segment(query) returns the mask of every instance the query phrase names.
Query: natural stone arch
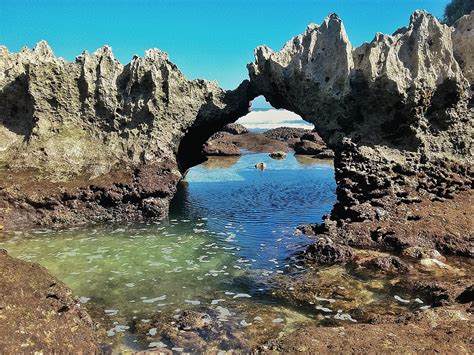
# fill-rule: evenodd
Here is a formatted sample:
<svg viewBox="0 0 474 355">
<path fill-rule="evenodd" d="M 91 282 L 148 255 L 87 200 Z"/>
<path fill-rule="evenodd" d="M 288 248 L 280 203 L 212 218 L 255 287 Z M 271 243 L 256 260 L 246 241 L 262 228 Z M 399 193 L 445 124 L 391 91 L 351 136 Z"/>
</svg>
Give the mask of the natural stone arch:
<svg viewBox="0 0 474 355">
<path fill-rule="evenodd" d="M 248 65 L 252 89 L 255 95 L 263 94 L 274 107 L 291 110 L 315 125 L 315 129 L 335 152 L 335 169 L 338 200 L 329 220 L 315 231 L 328 233 L 346 243 L 351 242 L 351 234 L 363 235 L 368 246 L 374 246 L 378 243 L 392 243 L 391 247 L 398 247 L 399 239 L 388 242 L 373 235 L 377 230 L 376 223 L 395 219 L 394 213 L 397 209 L 406 215 L 410 212 L 410 204 L 425 199 L 431 200 L 453 198 L 456 193 L 470 188 L 473 179 L 469 171 L 472 160 L 472 142 L 469 137 L 473 131 L 472 93 L 463 70 L 470 68 L 472 60 L 466 58 L 459 64 L 455 58 L 455 53 L 465 53 L 466 42 L 460 32 L 467 31 L 465 24 L 472 21 L 472 14 L 459 21 L 463 25 L 456 29 L 440 24 L 436 18 L 422 11 L 416 11 L 411 17 L 409 26 L 399 29 L 391 36 L 378 33 L 372 41 L 357 48 L 352 47 L 342 22 L 336 14 L 329 15 L 321 25 L 310 25 L 303 34 L 289 40 L 281 51 L 275 52 L 264 46 L 255 50 L 255 62 Z M 461 240 L 453 252 L 469 254 L 468 242 Z M 370 222 L 355 230 L 343 229 L 346 222 Z M 426 245 L 434 242 L 420 241 Z M 456 51 L 461 44 L 464 49 Z"/>
</svg>

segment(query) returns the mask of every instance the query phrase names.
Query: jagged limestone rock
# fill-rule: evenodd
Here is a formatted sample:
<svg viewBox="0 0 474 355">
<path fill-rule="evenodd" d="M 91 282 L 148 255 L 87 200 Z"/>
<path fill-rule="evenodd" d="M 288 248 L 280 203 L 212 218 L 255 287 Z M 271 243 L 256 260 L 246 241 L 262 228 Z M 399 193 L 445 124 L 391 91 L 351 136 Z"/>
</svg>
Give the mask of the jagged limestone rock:
<svg viewBox="0 0 474 355">
<path fill-rule="evenodd" d="M 323 230 L 331 231 L 332 236 L 339 235 L 344 242 L 364 238 L 373 244 L 371 234 L 375 224 L 395 219 L 393 211 L 426 198 L 431 200 L 451 198 L 459 191 L 469 189 L 472 184 L 472 167 L 474 111 L 469 81 L 472 75 L 470 69 L 473 48 L 472 35 L 468 30 L 472 25 L 471 14 L 458 22 L 455 30 L 440 23 L 435 17 L 422 11 L 415 11 L 408 26 L 399 29 L 391 35 L 377 33 L 372 41 L 357 48 L 352 47 L 341 20 L 333 13 L 320 25 L 309 25 L 304 33 L 288 41 L 281 51 L 275 52 L 265 46 L 255 49 L 255 62 L 248 65 L 254 95 L 263 95 L 275 107 L 293 111 L 315 125 L 315 129 L 335 153 L 335 173 L 337 184 L 337 202 Z M 373 225 L 359 226 L 357 230 L 344 229 L 344 223 L 361 222 L 375 221 Z M 461 242 L 458 253 L 465 253 L 466 242 Z"/>
<path fill-rule="evenodd" d="M 252 85 L 257 94 L 263 94 L 273 106 L 294 111 L 313 124 L 328 145 L 336 151 L 336 178 L 338 182 L 338 201 L 343 208 L 359 205 L 373 198 L 372 192 L 396 193 L 408 188 L 443 194 L 449 191 L 438 191 L 439 184 L 433 181 L 435 170 L 449 182 L 451 174 L 458 176 L 459 181 L 466 179 L 465 169 L 471 156 L 468 132 L 472 132 L 472 108 L 467 107 L 469 97 L 468 82 L 454 56 L 450 27 L 440 24 L 436 18 L 422 11 L 417 11 L 412 15 L 409 26 L 398 30 L 392 35 L 377 34 L 373 40 L 353 50 L 342 22 L 334 13 L 325 19 L 321 26 L 309 25 L 305 33 L 290 40 L 281 51 L 275 53 L 266 47 L 258 47 L 255 52 L 255 62 L 248 65 Z M 415 181 L 404 177 L 423 173 Z M 405 175 L 391 169 L 405 170 Z"/>
<path fill-rule="evenodd" d="M 77 206 L 65 207 L 64 187 L 68 195 L 67 199 L 95 204 L 105 208 L 121 206 L 122 212 L 132 205 L 140 205 L 142 212 L 161 211 L 174 192 L 174 187 L 184 171 L 200 159 L 200 147 L 212 133 L 247 113 L 249 109 L 248 81 L 233 91 L 224 91 L 214 82 L 202 80 L 188 80 L 169 59 L 167 54 L 157 49 L 149 49 L 142 58 L 135 56 L 129 64 L 123 66 L 114 57 L 110 47 L 104 46 L 91 54 L 84 52 L 72 63 L 56 58 L 47 43 L 42 41 L 33 49 L 24 49 L 18 53 L 9 53 L 5 47 L 0 47 L 0 163 L 8 167 L 7 171 L 29 171 L 33 180 L 40 178 L 57 184 L 54 194 L 54 207 L 47 201 L 50 196 L 29 192 L 29 196 L 21 197 L 18 191 L 42 185 L 32 181 L 30 186 L 18 185 L 18 179 L 3 183 L 3 200 L 20 200 L 27 205 L 25 209 L 61 210 L 61 216 L 56 215 L 55 219 L 72 222 L 73 218 L 66 211 L 80 210 Z M 166 177 L 170 185 L 162 189 L 158 185 L 137 181 L 145 169 L 158 180 Z M 104 191 L 119 190 L 112 199 L 104 197 L 91 197 L 90 189 Z M 113 181 L 106 177 L 111 172 L 125 170 L 125 176 Z M 74 191 L 70 192 L 67 185 L 74 185 Z M 51 219 L 41 216 L 47 224 Z M 155 199 L 150 209 L 150 198 Z M 89 185 L 100 186 L 91 189 Z"/>
<path fill-rule="evenodd" d="M 472 87 L 474 84 L 474 11 L 469 14 L 462 17 L 454 24 L 454 30 L 452 33 L 452 38 L 455 57 L 462 69 L 464 75 L 469 81 Z"/>
</svg>

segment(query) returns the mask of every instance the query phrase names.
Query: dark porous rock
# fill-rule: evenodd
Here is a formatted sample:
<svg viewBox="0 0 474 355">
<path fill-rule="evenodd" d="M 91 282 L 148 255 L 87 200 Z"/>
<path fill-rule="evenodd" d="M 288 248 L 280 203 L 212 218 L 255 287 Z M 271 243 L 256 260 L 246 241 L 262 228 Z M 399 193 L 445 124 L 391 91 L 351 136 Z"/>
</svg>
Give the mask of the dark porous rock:
<svg viewBox="0 0 474 355">
<path fill-rule="evenodd" d="M 269 154 L 269 156 L 273 159 L 278 159 L 276 160 L 285 159 L 287 157 L 287 153 L 286 153 L 282 151 L 277 151 Z"/>
<path fill-rule="evenodd" d="M 311 263 L 322 265 L 331 265 L 337 263 L 349 262 L 354 258 L 354 254 L 351 248 L 347 246 L 335 243 L 327 238 L 319 238 L 316 242 L 312 244 L 304 251 L 303 256 L 306 262 Z"/>
<path fill-rule="evenodd" d="M 300 128 L 284 127 L 280 127 L 271 129 L 263 133 L 266 137 L 286 142 L 293 143 L 300 139 L 304 134 L 310 133 L 309 129 Z"/>
<path fill-rule="evenodd" d="M 0 268 L 1 272 L 0 283 L 0 352 L 7 354 L 34 353 L 95 353 L 99 352 L 98 343 L 98 333 L 88 313 L 81 308 L 77 300 L 72 296 L 71 292 L 63 283 L 52 276 L 40 265 L 19 260 L 11 257 L 4 253 L 0 253 Z"/>
<path fill-rule="evenodd" d="M 410 278 L 402 280 L 396 285 L 406 290 L 408 293 L 415 294 L 427 304 L 433 307 L 437 307 L 464 304 L 473 302 L 473 292 L 474 288 L 471 275 L 468 274 L 455 277 L 445 278 L 442 280 L 436 280 L 435 278 L 425 279 L 414 279 Z"/>
<path fill-rule="evenodd" d="M 469 303 L 474 302 L 474 285 L 470 285 L 456 297 L 456 301 L 460 303 Z"/>
<path fill-rule="evenodd" d="M 206 143 L 203 147 L 203 154 L 207 156 L 237 156 L 241 154 L 239 147 L 232 143 L 227 141 L 213 140 L 215 141 L 210 141 Z"/>
<path fill-rule="evenodd" d="M 222 128 L 222 131 L 229 133 L 233 135 L 239 135 L 249 133 L 249 131 L 247 128 L 240 124 L 235 123 L 231 123 L 226 125 Z"/>
<path fill-rule="evenodd" d="M 327 147 L 323 144 L 308 140 L 303 140 L 296 142 L 293 146 L 294 151 L 295 149 L 295 154 L 306 155 L 316 155 L 323 152 L 326 148 Z"/>
<path fill-rule="evenodd" d="M 411 268 L 410 266 L 399 258 L 394 256 L 388 256 L 384 257 L 378 257 L 370 259 L 361 264 L 365 267 L 379 271 L 387 273 L 401 273 L 401 274 L 409 272 Z"/>
<path fill-rule="evenodd" d="M 325 144 L 322 138 L 317 133 L 313 131 L 314 132 L 308 132 L 306 133 L 301 136 L 301 140 L 305 140 L 314 142 L 319 144 L 323 146 L 325 146 Z"/>
</svg>

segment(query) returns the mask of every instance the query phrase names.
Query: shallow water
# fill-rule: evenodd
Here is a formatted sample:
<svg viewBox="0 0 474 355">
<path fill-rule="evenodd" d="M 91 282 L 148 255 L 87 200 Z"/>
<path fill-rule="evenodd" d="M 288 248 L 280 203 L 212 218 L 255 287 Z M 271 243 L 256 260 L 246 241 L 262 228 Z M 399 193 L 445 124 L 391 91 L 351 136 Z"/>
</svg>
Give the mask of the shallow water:
<svg viewBox="0 0 474 355">
<path fill-rule="evenodd" d="M 158 313 L 172 315 L 180 309 L 207 308 L 220 312 L 230 312 L 236 320 L 227 326 L 234 333 L 237 328 L 245 330 L 254 317 L 266 319 L 265 327 L 283 328 L 313 319 L 317 313 L 327 313 L 327 306 L 309 311 L 305 308 L 291 307 L 273 296 L 272 287 L 275 277 L 301 272 L 292 261 L 296 252 L 303 249 L 308 242 L 306 237 L 295 234 L 295 227 L 300 224 L 320 221 L 323 215 L 329 213 L 336 199 L 333 165 L 306 157 L 302 158 L 289 154 L 286 160 L 273 160 L 266 154 L 246 154 L 235 158 L 215 158 L 189 170 L 172 203 L 169 219 L 157 223 L 97 226 L 86 228 L 72 228 L 60 231 L 42 230 L 15 233 L 0 245 L 8 250 L 11 255 L 40 263 L 69 286 L 86 306 L 100 309 L 112 325 L 106 334 L 112 339 L 124 334 L 129 334 L 124 340 L 131 348 L 142 349 L 159 342 L 139 339 L 129 332 L 132 322 L 147 322 Z M 263 171 L 255 169 L 254 165 L 262 160 L 269 167 Z M 361 288 L 374 286 L 363 280 L 356 284 Z M 356 321 L 352 317 L 333 317 L 342 321 Z"/>
</svg>

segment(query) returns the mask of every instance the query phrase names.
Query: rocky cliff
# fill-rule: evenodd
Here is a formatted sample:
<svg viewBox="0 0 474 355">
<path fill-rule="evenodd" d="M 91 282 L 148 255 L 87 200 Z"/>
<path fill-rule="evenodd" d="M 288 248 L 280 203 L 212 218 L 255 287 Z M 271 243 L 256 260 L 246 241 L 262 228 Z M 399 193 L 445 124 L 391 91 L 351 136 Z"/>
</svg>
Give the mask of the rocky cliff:
<svg viewBox="0 0 474 355">
<path fill-rule="evenodd" d="M 469 80 L 472 80 L 472 32 L 473 14 L 461 18 L 454 29 L 439 23 L 436 18 L 422 11 L 416 11 L 411 17 L 409 25 L 399 29 L 391 35 L 377 33 L 372 41 L 355 49 L 351 44 L 341 19 L 333 13 L 320 25 L 309 25 L 304 33 L 290 40 L 280 52 L 274 52 L 266 46 L 255 49 L 255 62 L 248 65 L 252 86 L 255 93 L 264 95 L 274 107 L 292 110 L 315 125 L 317 131 L 335 153 L 335 161 L 338 201 L 331 215 L 323 226 L 314 227 L 313 232 L 329 234 L 343 243 L 367 247 L 385 247 L 399 250 L 414 244 L 440 248 L 438 238 L 445 237 L 450 240 L 452 253 L 473 255 L 468 243 L 469 232 L 453 235 L 442 228 L 436 235 L 426 236 L 427 232 L 413 231 L 409 241 L 399 227 L 417 219 L 411 215 L 419 202 L 453 199 L 458 192 L 471 189 L 472 183 L 473 123 L 474 111 Z"/>
<path fill-rule="evenodd" d="M 56 57 L 46 42 L 39 42 L 34 49 L 24 49 L 18 53 L 9 53 L 5 47 L 0 47 L 0 164 L 3 165 L 0 190 L 0 224 L 8 223 L 11 219 L 52 224 L 76 223 L 82 221 L 161 216 L 166 214 L 168 201 L 174 194 L 176 183 L 187 168 L 200 160 L 199 147 L 213 132 L 248 112 L 247 81 L 234 91 L 223 91 L 216 83 L 202 80 L 188 80 L 168 58 L 167 54 L 155 49 L 148 50 L 142 58 L 135 56 L 129 64 L 123 66 L 114 58 L 111 48 L 106 46 L 91 54 L 84 52 L 72 64 Z"/>
</svg>

